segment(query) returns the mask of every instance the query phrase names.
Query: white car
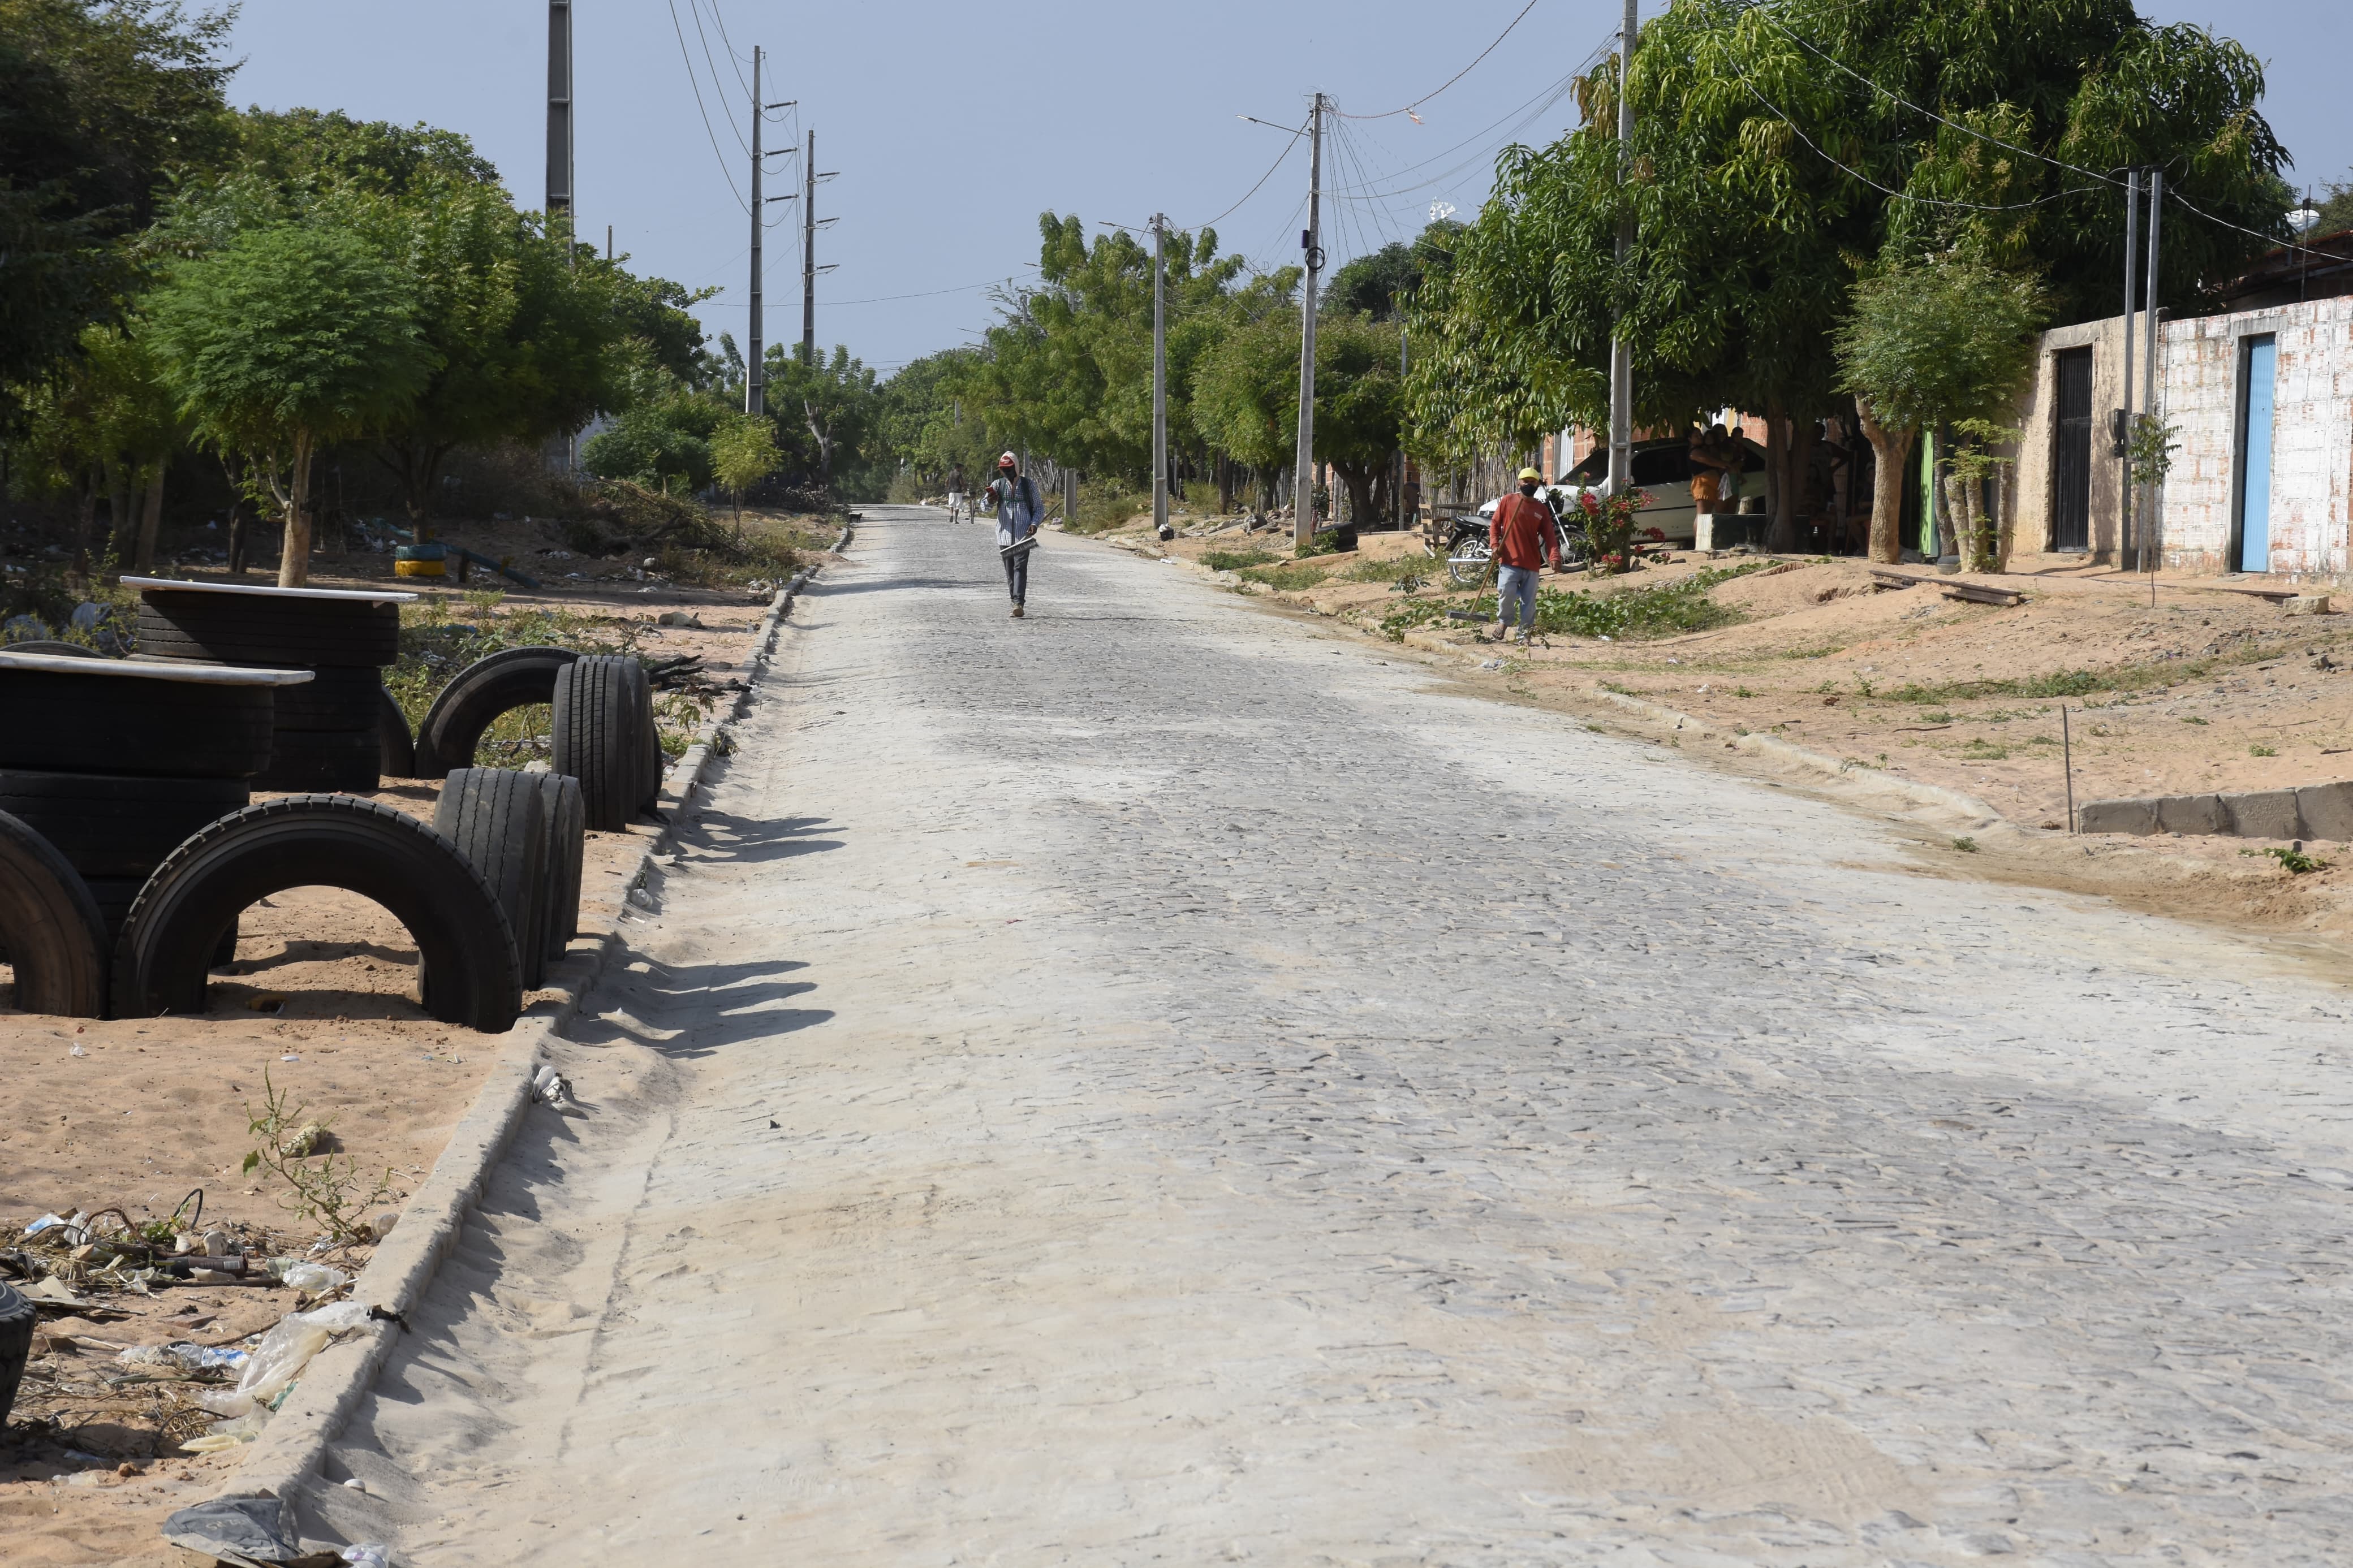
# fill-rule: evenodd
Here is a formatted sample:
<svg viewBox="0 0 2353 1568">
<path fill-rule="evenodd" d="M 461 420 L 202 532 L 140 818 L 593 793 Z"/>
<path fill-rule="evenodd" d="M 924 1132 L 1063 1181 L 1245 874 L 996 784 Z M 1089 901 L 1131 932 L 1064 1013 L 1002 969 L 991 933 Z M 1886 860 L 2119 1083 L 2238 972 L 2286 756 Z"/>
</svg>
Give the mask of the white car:
<svg viewBox="0 0 2353 1568">
<path fill-rule="evenodd" d="M 1690 490 L 1694 468 L 1685 439 L 1672 437 L 1636 443 L 1632 455 L 1633 486 L 1646 492 L 1647 500 L 1638 513 L 1637 538 L 1644 538 L 1654 529 L 1667 542 L 1689 549 L 1696 536 L 1696 506 Z M 1541 487 L 1538 492 L 1573 529 L 1581 495 L 1589 489 L 1599 499 L 1610 493 L 1607 447 L 1593 451 L 1552 485 Z M 1761 495 L 1765 455 L 1762 447 L 1744 437 L 1737 439 L 1743 453 L 1744 495 Z M 1491 520 L 1499 497 L 1480 507 L 1478 516 Z"/>
</svg>

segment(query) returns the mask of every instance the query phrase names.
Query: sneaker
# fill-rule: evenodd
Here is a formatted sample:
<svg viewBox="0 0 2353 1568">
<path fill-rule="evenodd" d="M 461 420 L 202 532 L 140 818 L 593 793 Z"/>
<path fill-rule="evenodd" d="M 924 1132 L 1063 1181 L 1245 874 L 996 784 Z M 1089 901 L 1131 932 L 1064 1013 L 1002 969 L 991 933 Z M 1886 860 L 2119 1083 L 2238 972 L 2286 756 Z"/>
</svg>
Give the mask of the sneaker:
<svg viewBox="0 0 2353 1568">
<path fill-rule="evenodd" d="M 1024 618 L 1025 613 L 1022 604 L 1017 603 L 1011 606 L 1010 613 L 1011 618 Z"/>
</svg>

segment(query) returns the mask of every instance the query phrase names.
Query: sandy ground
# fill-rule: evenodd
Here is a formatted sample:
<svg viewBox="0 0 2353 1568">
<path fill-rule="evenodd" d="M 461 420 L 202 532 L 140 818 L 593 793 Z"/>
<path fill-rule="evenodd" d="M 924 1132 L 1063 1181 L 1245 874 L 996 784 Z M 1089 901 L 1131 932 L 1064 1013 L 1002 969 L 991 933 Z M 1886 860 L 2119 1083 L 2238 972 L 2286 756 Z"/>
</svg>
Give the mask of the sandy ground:
<svg viewBox="0 0 2353 1568">
<path fill-rule="evenodd" d="M 299 1251 L 311 1239 L 259 1176 L 239 1173 L 266 1079 L 332 1125 L 340 1148 L 371 1174 L 389 1171 L 396 1205 L 427 1172 L 477 1090 L 498 1042 L 430 1019 L 417 1004 L 415 944 L 381 908 L 339 889 L 299 889 L 274 897 L 244 915 L 236 963 L 216 973 L 204 1016 L 116 1021 L 48 1019 L 0 1010 L 0 1076 L 18 1113 L 0 1120 L 0 1244 L 40 1215 L 116 1205 L 139 1223 L 167 1215 L 193 1188 L 205 1190 L 206 1222 L 258 1226 Z M 238 1455 L 178 1456 L 174 1440 L 206 1427 L 175 1385 L 110 1390 L 95 1381 L 121 1346 L 185 1338 L 236 1340 L 295 1308 L 290 1290 L 174 1286 L 149 1298 L 107 1292 L 100 1321 L 57 1317 L 0 1447 L 0 1562 L 47 1564 L 171 1562 L 155 1531 L 165 1513 L 208 1494 Z M 682 609 L 707 629 L 639 626 L 647 653 L 700 652 L 714 681 L 733 676 L 771 593 L 641 584 L 617 567 L 615 581 L 510 596 L 496 609 L 467 605 L 476 616 L 546 603 L 647 621 Z M 588 836 L 584 877 L 583 932 L 610 930 L 653 825 Z M 389 576 L 389 561 L 362 557 L 353 564 L 322 561 L 317 586 L 358 585 Z M 438 784 L 389 780 L 375 799 L 429 819 Z M 92 1458 L 129 1463 L 141 1473 L 124 1477 Z M 509 540 L 470 542 L 487 553 Z"/>
<path fill-rule="evenodd" d="M 1927 816 L 1876 820 L 1581 722 L 1527 713 L 1330 625 L 1259 616 L 1168 570 L 1050 540 L 1023 623 L 1008 623 L 987 547 L 899 515 L 862 532 L 854 567 L 827 583 L 671 868 L 636 966 L 611 976 L 559 1049 L 589 1114 L 526 1130 L 307 1505 L 347 1538 L 393 1540 L 411 1565 L 696 1560 L 842 1563 L 1709 1562 L 1835 1568 L 1982 1561 L 2321 1563 L 2347 1531 L 2342 1297 L 2344 993 L 2291 950 L 1953 874 L 1926 852 Z"/>
</svg>

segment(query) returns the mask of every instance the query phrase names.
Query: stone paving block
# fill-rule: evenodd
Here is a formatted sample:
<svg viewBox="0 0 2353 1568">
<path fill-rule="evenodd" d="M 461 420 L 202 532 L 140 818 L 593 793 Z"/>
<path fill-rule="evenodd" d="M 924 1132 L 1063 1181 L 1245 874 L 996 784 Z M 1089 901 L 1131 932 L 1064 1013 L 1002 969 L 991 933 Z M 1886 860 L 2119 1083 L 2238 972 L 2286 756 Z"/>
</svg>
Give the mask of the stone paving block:
<svg viewBox="0 0 2353 1568">
<path fill-rule="evenodd" d="M 2085 802 L 2079 806 L 2077 826 L 2082 833 L 2115 833 L 2147 835 L 2158 832 L 2158 797 L 2134 797 Z"/>
<path fill-rule="evenodd" d="M 2324 784 L 2303 786 L 2295 791 L 2305 837 L 2316 839 L 2353 843 L 2353 781 L 2342 781 Z"/>
<path fill-rule="evenodd" d="M 2279 790 L 2226 793 L 2218 797 L 2228 815 L 2232 832 L 2240 837 L 2289 840 L 2306 837 L 2299 816 L 2297 790 Z"/>
<path fill-rule="evenodd" d="M 2219 795 L 2211 794 L 2162 796 L 2157 800 L 2159 831 L 2189 835 L 2230 834 L 2232 830 L 2228 815 Z"/>
</svg>

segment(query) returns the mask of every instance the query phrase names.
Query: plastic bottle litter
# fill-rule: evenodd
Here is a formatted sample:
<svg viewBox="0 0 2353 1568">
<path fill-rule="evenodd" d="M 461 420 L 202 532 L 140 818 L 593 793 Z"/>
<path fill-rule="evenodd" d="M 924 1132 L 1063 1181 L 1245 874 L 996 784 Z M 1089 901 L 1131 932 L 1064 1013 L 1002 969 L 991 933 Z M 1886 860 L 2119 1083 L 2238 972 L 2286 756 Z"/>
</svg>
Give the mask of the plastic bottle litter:
<svg viewBox="0 0 2353 1568">
<path fill-rule="evenodd" d="M 336 1334 L 362 1328 L 368 1322 L 367 1307 L 348 1300 L 311 1312 L 290 1314 L 269 1331 L 252 1352 L 237 1389 L 260 1405 L 272 1405 L 300 1376 L 309 1363 Z"/>
<path fill-rule="evenodd" d="M 250 1396 L 233 1388 L 203 1390 L 195 1395 L 194 1402 L 197 1406 L 212 1415 L 232 1421 L 251 1415 L 258 1408 Z"/>
<path fill-rule="evenodd" d="M 240 1372 L 250 1359 L 248 1352 L 237 1348 L 201 1346 L 185 1341 L 163 1345 L 132 1347 L 119 1353 L 118 1361 L 126 1365 L 169 1365 L 190 1374 L 211 1370 Z"/>
<path fill-rule="evenodd" d="M 280 1277 L 286 1284 L 305 1294 L 319 1295 L 332 1291 L 350 1282 L 352 1276 L 342 1269 L 316 1262 L 302 1261 L 289 1264 L 280 1271 Z"/>
</svg>

